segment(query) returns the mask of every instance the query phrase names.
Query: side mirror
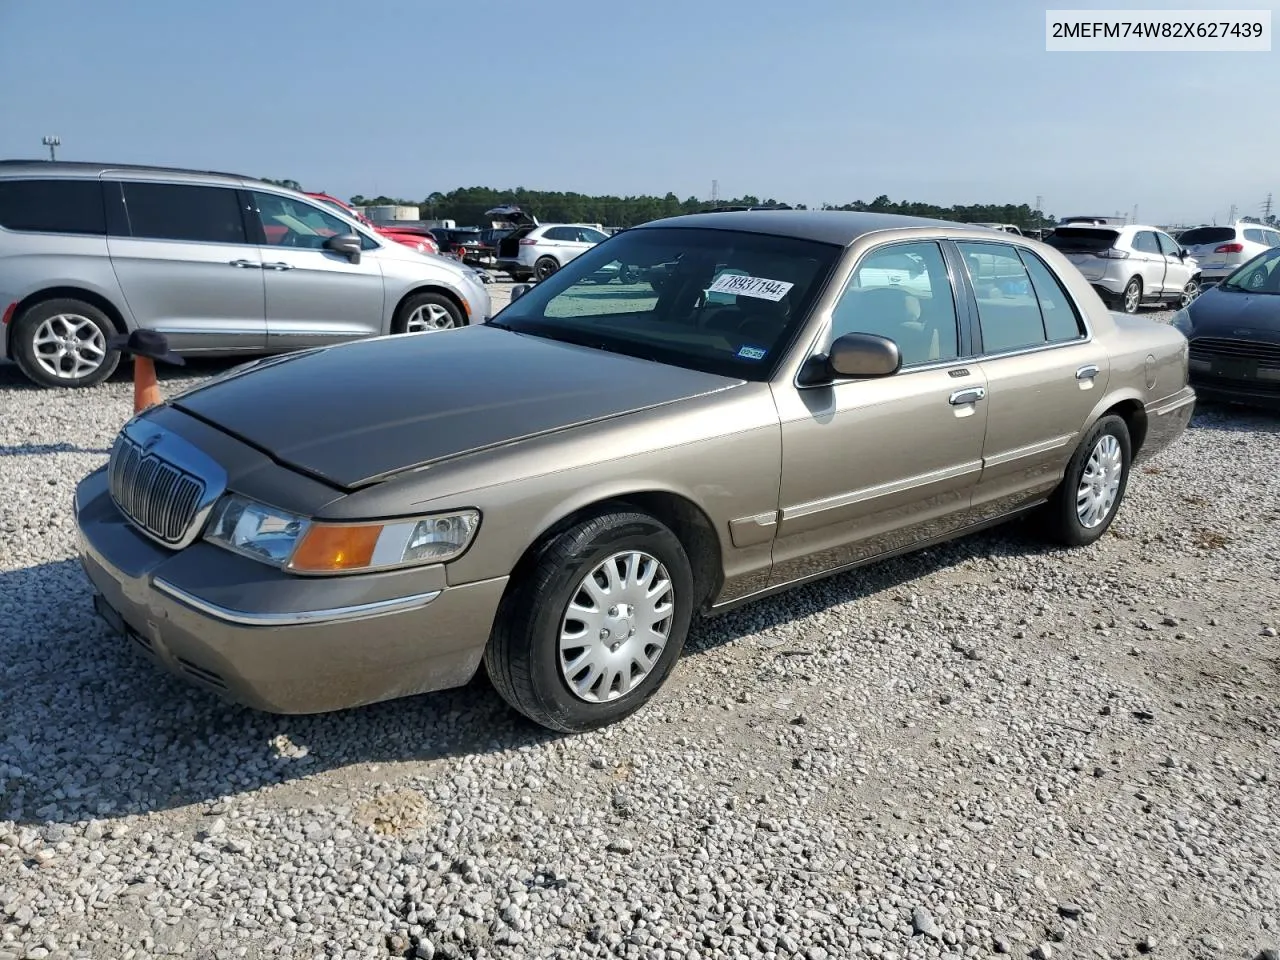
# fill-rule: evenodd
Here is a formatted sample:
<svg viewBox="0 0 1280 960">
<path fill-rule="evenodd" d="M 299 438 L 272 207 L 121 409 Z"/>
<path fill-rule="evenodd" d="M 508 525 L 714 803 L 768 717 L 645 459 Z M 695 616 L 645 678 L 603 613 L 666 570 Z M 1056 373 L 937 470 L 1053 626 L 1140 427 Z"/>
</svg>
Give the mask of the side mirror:
<svg viewBox="0 0 1280 960">
<path fill-rule="evenodd" d="M 899 347 L 893 340 L 872 334 L 850 333 L 836 339 L 825 357 L 816 356 L 811 359 L 811 368 L 804 373 L 803 382 L 815 383 L 844 378 L 862 379 L 887 377 L 896 374 L 901 367 L 902 360 Z"/>
<path fill-rule="evenodd" d="M 510 301 L 513 302 L 528 292 L 534 285 L 533 283 L 520 283 L 515 285 L 511 288 Z"/>
<path fill-rule="evenodd" d="M 356 234 L 339 234 L 328 238 L 324 241 L 323 248 L 345 256 L 352 264 L 359 264 L 361 257 L 361 239 Z"/>
<path fill-rule="evenodd" d="M 1188 248 L 1181 248 L 1179 251 L 1179 257 L 1184 259 L 1190 256 L 1192 254 Z"/>
</svg>

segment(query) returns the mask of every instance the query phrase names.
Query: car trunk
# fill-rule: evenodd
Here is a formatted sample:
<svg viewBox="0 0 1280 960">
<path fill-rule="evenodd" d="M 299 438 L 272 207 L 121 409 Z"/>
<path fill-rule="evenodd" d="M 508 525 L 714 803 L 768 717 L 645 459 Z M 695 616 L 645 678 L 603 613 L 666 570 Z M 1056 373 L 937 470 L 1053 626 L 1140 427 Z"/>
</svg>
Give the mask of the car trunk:
<svg viewBox="0 0 1280 960">
<path fill-rule="evenodd" d="M 537 219 L 514 205 L 505 205 L 488 210 L 485 215 L 494 223 L 509 228 L 509 232 L 499 240 L 496 246 L 496 254 L 499 259 L 515 259 L 519 256 L 519 241 L 533 231 L 538 225 Z"/>
<path fill-rule="evenodd" d="M 1111 250 L 1119 237 L 1119 231 L 1103 227 L 1066 227 L 1058 227 L 1044 242 L 1060 251 L 1089 280 L 1098 280 L 1104 276 L 1108 264 L 1107 251 Z"/>
<path fill-rule="evenodd" d="M 1236 267 L 1249 258 L 1243 245 L 1238 239 L 1234 227 L 1199 227 L 1187 231 L 1179 237 L 1179 243 L 1190 251 L 1191 256 L 1197 260 L 1199 267 L 1203 270 L 1222 270 Z"/>
</svg>

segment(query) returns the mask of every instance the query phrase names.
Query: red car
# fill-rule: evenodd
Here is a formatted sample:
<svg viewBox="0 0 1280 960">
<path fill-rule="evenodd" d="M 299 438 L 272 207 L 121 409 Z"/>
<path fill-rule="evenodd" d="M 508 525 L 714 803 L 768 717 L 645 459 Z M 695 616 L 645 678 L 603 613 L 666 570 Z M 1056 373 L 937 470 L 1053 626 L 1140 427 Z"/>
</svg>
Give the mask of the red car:
<svg viewBox="0 0 1280 960">
<path fill-rule="evenodd" d="M 439 246 L 434 237 L 427 231 L 418 227 L 379 226 L 357 212 L 347 204 L 336 198 L 321 192 L 306 192 L 307 196 L 339 210 L 348 216 L 354 218 L 380 235 L 424 253 L 440 254 Z"/>
</svg>

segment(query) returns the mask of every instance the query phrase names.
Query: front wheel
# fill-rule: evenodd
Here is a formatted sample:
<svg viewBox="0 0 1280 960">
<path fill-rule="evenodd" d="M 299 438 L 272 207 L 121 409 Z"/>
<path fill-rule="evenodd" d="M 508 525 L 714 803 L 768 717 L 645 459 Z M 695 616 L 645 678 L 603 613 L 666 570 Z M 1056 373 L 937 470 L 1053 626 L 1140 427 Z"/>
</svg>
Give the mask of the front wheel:
<svg viewBox="0 0 1280 960">
<path fill-rule="evenodd" d="M 1102 536 L 1113 521 L 1126 490 L 1132 456 L 1130 435 L 1125 421 L 1119 416 L 1109 415 L 1103 417 L 1089 430 L 1069 462 L 1062 483 L 1044 509 L 1047 533 L 1051 539 L 1068 546 L 1083 546 L 1092 543 Z"/>
<path fill-rule="evenodd" d="M 394 333 L 411 333 L 434 332 L 465 326 L 465 319 L 459 307 L 448 297 L 442 294 L 429 292 L 409 296 L 397 312 L 393 328 Z"/>
<path fill-rule="evenodd" d="M 1186 284 L 1181 293 L 1178 300 L 1180 308 L 1186 308 L 1198 297 L 1201 291 L 1199 280 L 1193 279 Z"/>
<path fill-rule="evenodd" d="M 559 269 L 559 264 L 554 258 L 547 256 L 538 259 L 535 264 L 534 273 L 536 279 L 540 281 L 547 279 Z"/>
<path fill-rule="evenodd" d="M 667 527 L 645 513 L 611 512 L 578 523 L 541 546 L 530 569 L 513 583 L 500 608 L 485 655 L 486 670 L 496 690 L 515 710 L 542 726 L 563 733 L 581 732 L 619 721 L 637 711 L 656 693 L 675 665 L 684 644 L 693 612 L 694 586 L 689 559 L 678 538 Z"/>
</svg>

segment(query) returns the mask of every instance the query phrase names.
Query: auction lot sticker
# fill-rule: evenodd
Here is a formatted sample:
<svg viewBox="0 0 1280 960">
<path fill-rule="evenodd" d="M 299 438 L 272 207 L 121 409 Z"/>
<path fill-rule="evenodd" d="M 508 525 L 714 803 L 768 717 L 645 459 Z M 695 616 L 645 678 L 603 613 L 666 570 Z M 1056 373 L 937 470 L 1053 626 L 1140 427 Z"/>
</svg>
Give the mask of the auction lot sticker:
<svg viewBox="0 0 1280 960">
<path fill-rule="evenodd" d="M 795 284 L 792 283 L 745 275 L 724 273 L 707 289 L 712 292 L 758 298 L 776 302 L 782 299 Z"/>
</svg>

